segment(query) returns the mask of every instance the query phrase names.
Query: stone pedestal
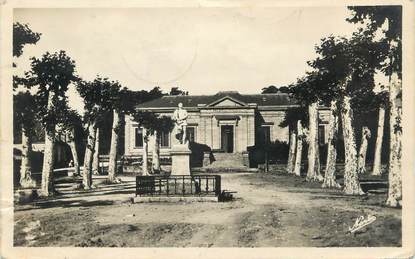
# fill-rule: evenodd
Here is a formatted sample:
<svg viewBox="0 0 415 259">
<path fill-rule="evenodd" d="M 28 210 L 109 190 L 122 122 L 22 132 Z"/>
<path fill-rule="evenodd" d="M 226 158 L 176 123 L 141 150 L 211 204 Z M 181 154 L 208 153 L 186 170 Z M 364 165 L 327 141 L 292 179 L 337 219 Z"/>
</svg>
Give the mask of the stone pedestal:
<svg viewBox="0 0 415 259">
<path fill-rule="evenodd" d="M 190 156 L 191 152 L 189 148 L 188 143 L 184 144 L 180 144 L 174 145 L 172 146 L 171 155 L 172 162 L 171 175 L 191 175 L 190 170 Z"/>
</svg>

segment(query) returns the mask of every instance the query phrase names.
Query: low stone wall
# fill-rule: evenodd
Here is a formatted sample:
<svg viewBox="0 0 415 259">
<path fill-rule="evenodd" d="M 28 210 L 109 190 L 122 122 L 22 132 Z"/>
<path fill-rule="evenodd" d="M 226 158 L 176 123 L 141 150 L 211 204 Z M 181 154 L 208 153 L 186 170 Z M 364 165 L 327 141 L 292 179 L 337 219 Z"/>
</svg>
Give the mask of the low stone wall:
<svg viewBox="0 0 415 259">
<path fill-rule="evenodd" d="M 195 196 L 189 197 L 185 196 L 181 197 L 175 196 L 165 197 L 159 197 L 153 196 L 155 197 L 134 197 L 133 199 L 133 203 L 141 203 L 162 202 L 218 202 L 220 197 L 216 196 Z"/>
</svg>

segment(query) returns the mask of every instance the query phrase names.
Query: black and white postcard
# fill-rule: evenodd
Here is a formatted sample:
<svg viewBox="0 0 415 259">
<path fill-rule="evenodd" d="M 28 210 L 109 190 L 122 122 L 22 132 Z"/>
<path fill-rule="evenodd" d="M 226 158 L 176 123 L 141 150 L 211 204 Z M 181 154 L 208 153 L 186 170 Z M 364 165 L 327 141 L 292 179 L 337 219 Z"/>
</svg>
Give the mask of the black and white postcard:
<svg viewBox="0 0 415 259">
<path fill-rule="evenodd" d="M 1 2 L 1 156 L 1 258 L 354 258 L 409 258 L 414 255 L 414 87 L 414 3 L 409 1 L 148 1 L 5 1 Z"/>
</svg>

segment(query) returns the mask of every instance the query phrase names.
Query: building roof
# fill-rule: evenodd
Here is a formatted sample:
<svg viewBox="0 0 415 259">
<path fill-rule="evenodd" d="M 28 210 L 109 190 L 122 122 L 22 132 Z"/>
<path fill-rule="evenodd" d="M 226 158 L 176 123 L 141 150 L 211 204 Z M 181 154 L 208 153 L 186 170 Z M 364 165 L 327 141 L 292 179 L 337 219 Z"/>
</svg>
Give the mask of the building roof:
<svg viewBox="0 0 415 259">
<path fill-rule="evenodd" d="M 141 104 L 136 107 L 143 109 L 150 108 L 170 108 L 177 107 L 179 103 L 182 103 L 184 108 L 200 107 L 207 106 L 207 107 L 222 100 L 229 99 L 240 103 L 244 105 L 253 104 L 260 106 L 279 106 L 296 105 L 295 101 L 286 93 L 264 94 L 241 94 L 235 91 L 223 91 L 213 95 L 190 95 L 186 96 L 182 95 L 178 96 L 164 96 L 160 98 L 147 102 Z"/>
</svg>

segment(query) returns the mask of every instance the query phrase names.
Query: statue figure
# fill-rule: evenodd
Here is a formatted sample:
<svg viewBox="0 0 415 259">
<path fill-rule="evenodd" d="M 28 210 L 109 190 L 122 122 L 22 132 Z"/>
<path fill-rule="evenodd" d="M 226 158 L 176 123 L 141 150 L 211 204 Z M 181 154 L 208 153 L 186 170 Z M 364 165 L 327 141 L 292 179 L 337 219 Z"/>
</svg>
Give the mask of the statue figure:
<svg viewBox="0 0 415 259">
<path fill-rule="evenodd" d="M 180 103 L 179 102 L 178 107 L 175 111 L 174 110 L 173 117 L 174 122 L 175 120 L 176 126 L 179 130 L 181 135 L 181 141 L 180 139 L 181 144 L 185 144 L 186 139 L 186 135 L 187 121 L 188 114 L 186 110 L 182 108 L 184 104 Z"/>
</svg>

